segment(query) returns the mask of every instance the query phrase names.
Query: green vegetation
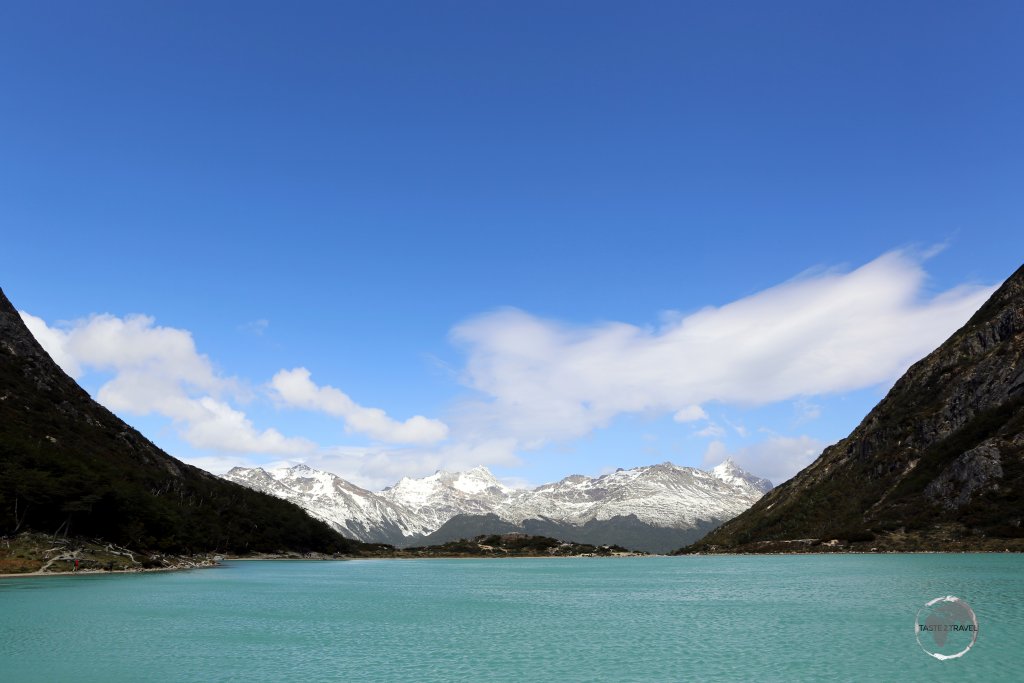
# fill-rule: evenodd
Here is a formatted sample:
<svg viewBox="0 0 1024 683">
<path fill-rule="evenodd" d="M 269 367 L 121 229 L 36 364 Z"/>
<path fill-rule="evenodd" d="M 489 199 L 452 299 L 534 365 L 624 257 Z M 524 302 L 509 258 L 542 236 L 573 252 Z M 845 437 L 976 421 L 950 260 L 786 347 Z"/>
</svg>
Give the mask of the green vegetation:
<svg viewBox="0 0 1024 683">
<path fill-rule="evenodd" d="M 595 546 L 610 544 L 653 553 L 666 553 L 700 538 L 720 524 L 718 520 L 698 520 L 693 528 L 681 529 L 655 526 L 639 520 L 635 514 L 625 516 L 619 515 L 603 520 L 592 519 L 580 526 L 548 519 L 528 519 L 519 525 L 502 520 L 492 513 L 485 515 L 456 515 L 425 539 L 425 544 L 438 545 L 461 539 L 474 538 L 479 535 L 518 533 L 528 536 L 557 538 Z"/>
<path fill-rule="evenodd" d="M 396 552 L 398 556 L 421 557 L 526 557 L 607 556 L 630 554 L 638 554 L 616 545 L 604 545 L 598 546 L 564 541 L 544 536 L 534 536 L 518 533 L 480 535 L 472 539 L 461 539 L 434 546 L 412 547 Z"/>
</svg>

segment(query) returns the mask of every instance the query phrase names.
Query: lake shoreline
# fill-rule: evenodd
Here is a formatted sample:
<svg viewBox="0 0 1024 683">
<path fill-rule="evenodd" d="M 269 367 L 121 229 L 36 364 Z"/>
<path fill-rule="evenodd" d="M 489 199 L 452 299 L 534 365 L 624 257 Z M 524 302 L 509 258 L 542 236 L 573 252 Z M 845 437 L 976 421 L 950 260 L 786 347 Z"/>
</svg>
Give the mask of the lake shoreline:
<svg viewBox="0 0 1024 683">
<path fill-rule="evenodd" d="M 138 568 L 109 570 L 101 569 L 81 569 L 77 571 L 40 571 L 16 573 L 8 573 L 0 574 L 0 580 L 16 578 L 70 576 L 124 575 L 182 571 L 187 571 L 197 569 L 209 569 L 222 566 L 220 562 L 209 564 L 198 564 L 190 566 L 178 566 L 151 568 Z"/>
</svg>

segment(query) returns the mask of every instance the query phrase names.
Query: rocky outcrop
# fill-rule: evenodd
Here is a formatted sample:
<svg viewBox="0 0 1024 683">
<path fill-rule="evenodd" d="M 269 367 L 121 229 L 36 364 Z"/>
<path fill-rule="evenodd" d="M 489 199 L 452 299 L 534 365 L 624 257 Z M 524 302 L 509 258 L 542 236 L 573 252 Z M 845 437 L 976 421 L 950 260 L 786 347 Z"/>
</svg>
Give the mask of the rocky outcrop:
<svg viewBox="0 0 1024 683">
<path fill-rule="evenodd" d="M 945 508 L 950 509 L 960 508 L 969 503 L 974 494 L 988 490 L 997 490 L 1003 475 L 1000 459 L 999 440 L 991 439 L 956 458 L 942 473 L 926 486 L 925 493 L 930 499 Z"/>
</svg>

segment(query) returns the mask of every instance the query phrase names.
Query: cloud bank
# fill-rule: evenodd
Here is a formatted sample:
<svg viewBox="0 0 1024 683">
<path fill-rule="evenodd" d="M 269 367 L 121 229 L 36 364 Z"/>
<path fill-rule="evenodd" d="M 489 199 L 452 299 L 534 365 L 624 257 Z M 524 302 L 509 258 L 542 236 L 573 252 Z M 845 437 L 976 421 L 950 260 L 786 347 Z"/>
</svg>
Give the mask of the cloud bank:
<svg viewBox="0 0 1024 683">
<path fill-rule="evenodd" d="M 930 297 L 923 295 L 926 276 L 919 261 L 901 252 L 891 252 L 849 273 L 827 272 L 804 276 L 720 307 L 709 307 L 688 315 L 673 315 L 660 328 L 644 328 L 615 321 L 581 327 L 539 318 L 521 310 L 506 309 L 475 317 L 453 328 L 450 338 L 468 355 L 462 381 L 479 395 L 462 408 L 463 417 L 491 434 L 512 435 L 525 445 L 578 438 L 606 425 L 623 413 L 673 414 L 678 423 L 704 418 L 700 405 L 715 402 L 737 406 L 752 406 L 854 390 L 893 381 L 913 362 L 930 352 L 970 317 L 994 290 L 989 287 L 961 286 Z"/>
<path fill-rule="evenodd" d="M 567 442 L 595 432 L 622 414 L 669 416 L 684 429 L 713 440 L 703 457 L 709 467 L 728 455 L 749 470 L 779 483 L 813 460 L 825 444 L 805 436 L 779 436 L 730 452 L 722 440 L 729 432 L 711 419 L 703 406 L 718 403 L 739 408 L 791 400 L 800 421 L 816 418 L 821 408 L 809 399 L 889 383 L 963 324 L 993 291 L 992 287 L 959 286 L 934 295 L 926 294 L 927 279 L 920 260 L 902 252 L 890 252 L 851 272 L 828 271 L 805 275 L 722 306 L 663 316 L 660 326 L 642 327 L 619 322 L 579 325 L 540 318 L 522 310 L 506 309 L 479 315 L 453 327 L 449 339 L 466 354 L 460 381 L 473 392 L 472 398 L 454 404 L 445 422 L 417 415 L 400 422 L 378 408 L 362 406 L 337 387 L 316 384 L 306 367 L 279 370 L 264 389 L 279 405 L 338 417 L 348 434 L 373 440 L 372 444 L 328 446 L 257 425 L 233 405 L 246 397 L 248 384 L 219 373 L 186 330 L 157 326 L 152 317 L 96 315 L 58 327 L 22 312 L 29 329 L 60 366 L 74 378 L 92 370 L 113 374 L 97 393 L 97 400 L 118 413 L 166 415 L 189 444 L 212 452 L 198 459 L 221 467 L 257 453 L 309 462 L 365 485 L 385 485 L 403 476 L 420 476 L 438 468 L 463 469 L 479 464 L 516 466 L 524 454 L 552 442 Z M 746 427 L 728 424 L 742 438 Z"/>
<path fill-rule="evenodd" d="M 55 328 L 40 318 L 21 311 L 27 327 L 60 367 L 75 379 L 92 370 L 113 373 L 113 377 L 99 388 L 95 399 L 117 413 L 139 415 L 159 414 L 172 420 L 181 437 L 193 447 L 227 453 L 266 454 L 285 457 L 310 456 L 321 448 L 309 439 L 285 436 L 275 428 L 258 429 L 243 411 L 231 406 L 231 399 L 245 398 L 248 392 L 240 381 L 219 374 L 208 357 L 198 352 L 191 334 L 187 330 L 158 326 L 152 317 L 135 315 L 122 318 L 107 314 L 96 315 Z M 360 407 L 337 389 L 312 387 L 319 393 L 306 397 L 309 409 L 318 409 L 344 418 L 353 430 L 386 441 L 419 443 L 439 440 L 448 431 L 444 424 L 418 416 L 400 424 L 379 409 Z M 302 399 L 303 377 L 309 386 L 308 371 L 302 369 L 278 373 L 275 379 L 290 398 Z"/>
</svg>

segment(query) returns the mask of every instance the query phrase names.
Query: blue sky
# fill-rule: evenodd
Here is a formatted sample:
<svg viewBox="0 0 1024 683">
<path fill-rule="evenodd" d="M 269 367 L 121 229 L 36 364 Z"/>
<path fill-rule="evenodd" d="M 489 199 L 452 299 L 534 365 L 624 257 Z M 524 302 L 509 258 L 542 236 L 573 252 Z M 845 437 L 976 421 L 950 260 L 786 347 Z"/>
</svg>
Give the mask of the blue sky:
<svg viewBox="0 0 1024 683">
<path fill-rule="evenodd" d="M 533 483 L 663 461 L 704 467 L 729 454 L 759 474 L 782 479 L 853 428 L 905 367 L 942 341 L 1023 260 L 1024 58 L 1019 47 L 1024 8 L 1015 2 L 425 3 L 9 2 L 0 12 L 0 282 L 49 349 L 89 391 L 171 453 L 217 472 L 234 465 L 303 460 L 372 487 L 446 468 L 485 464 L 508 481 Z"/>
</svg>

